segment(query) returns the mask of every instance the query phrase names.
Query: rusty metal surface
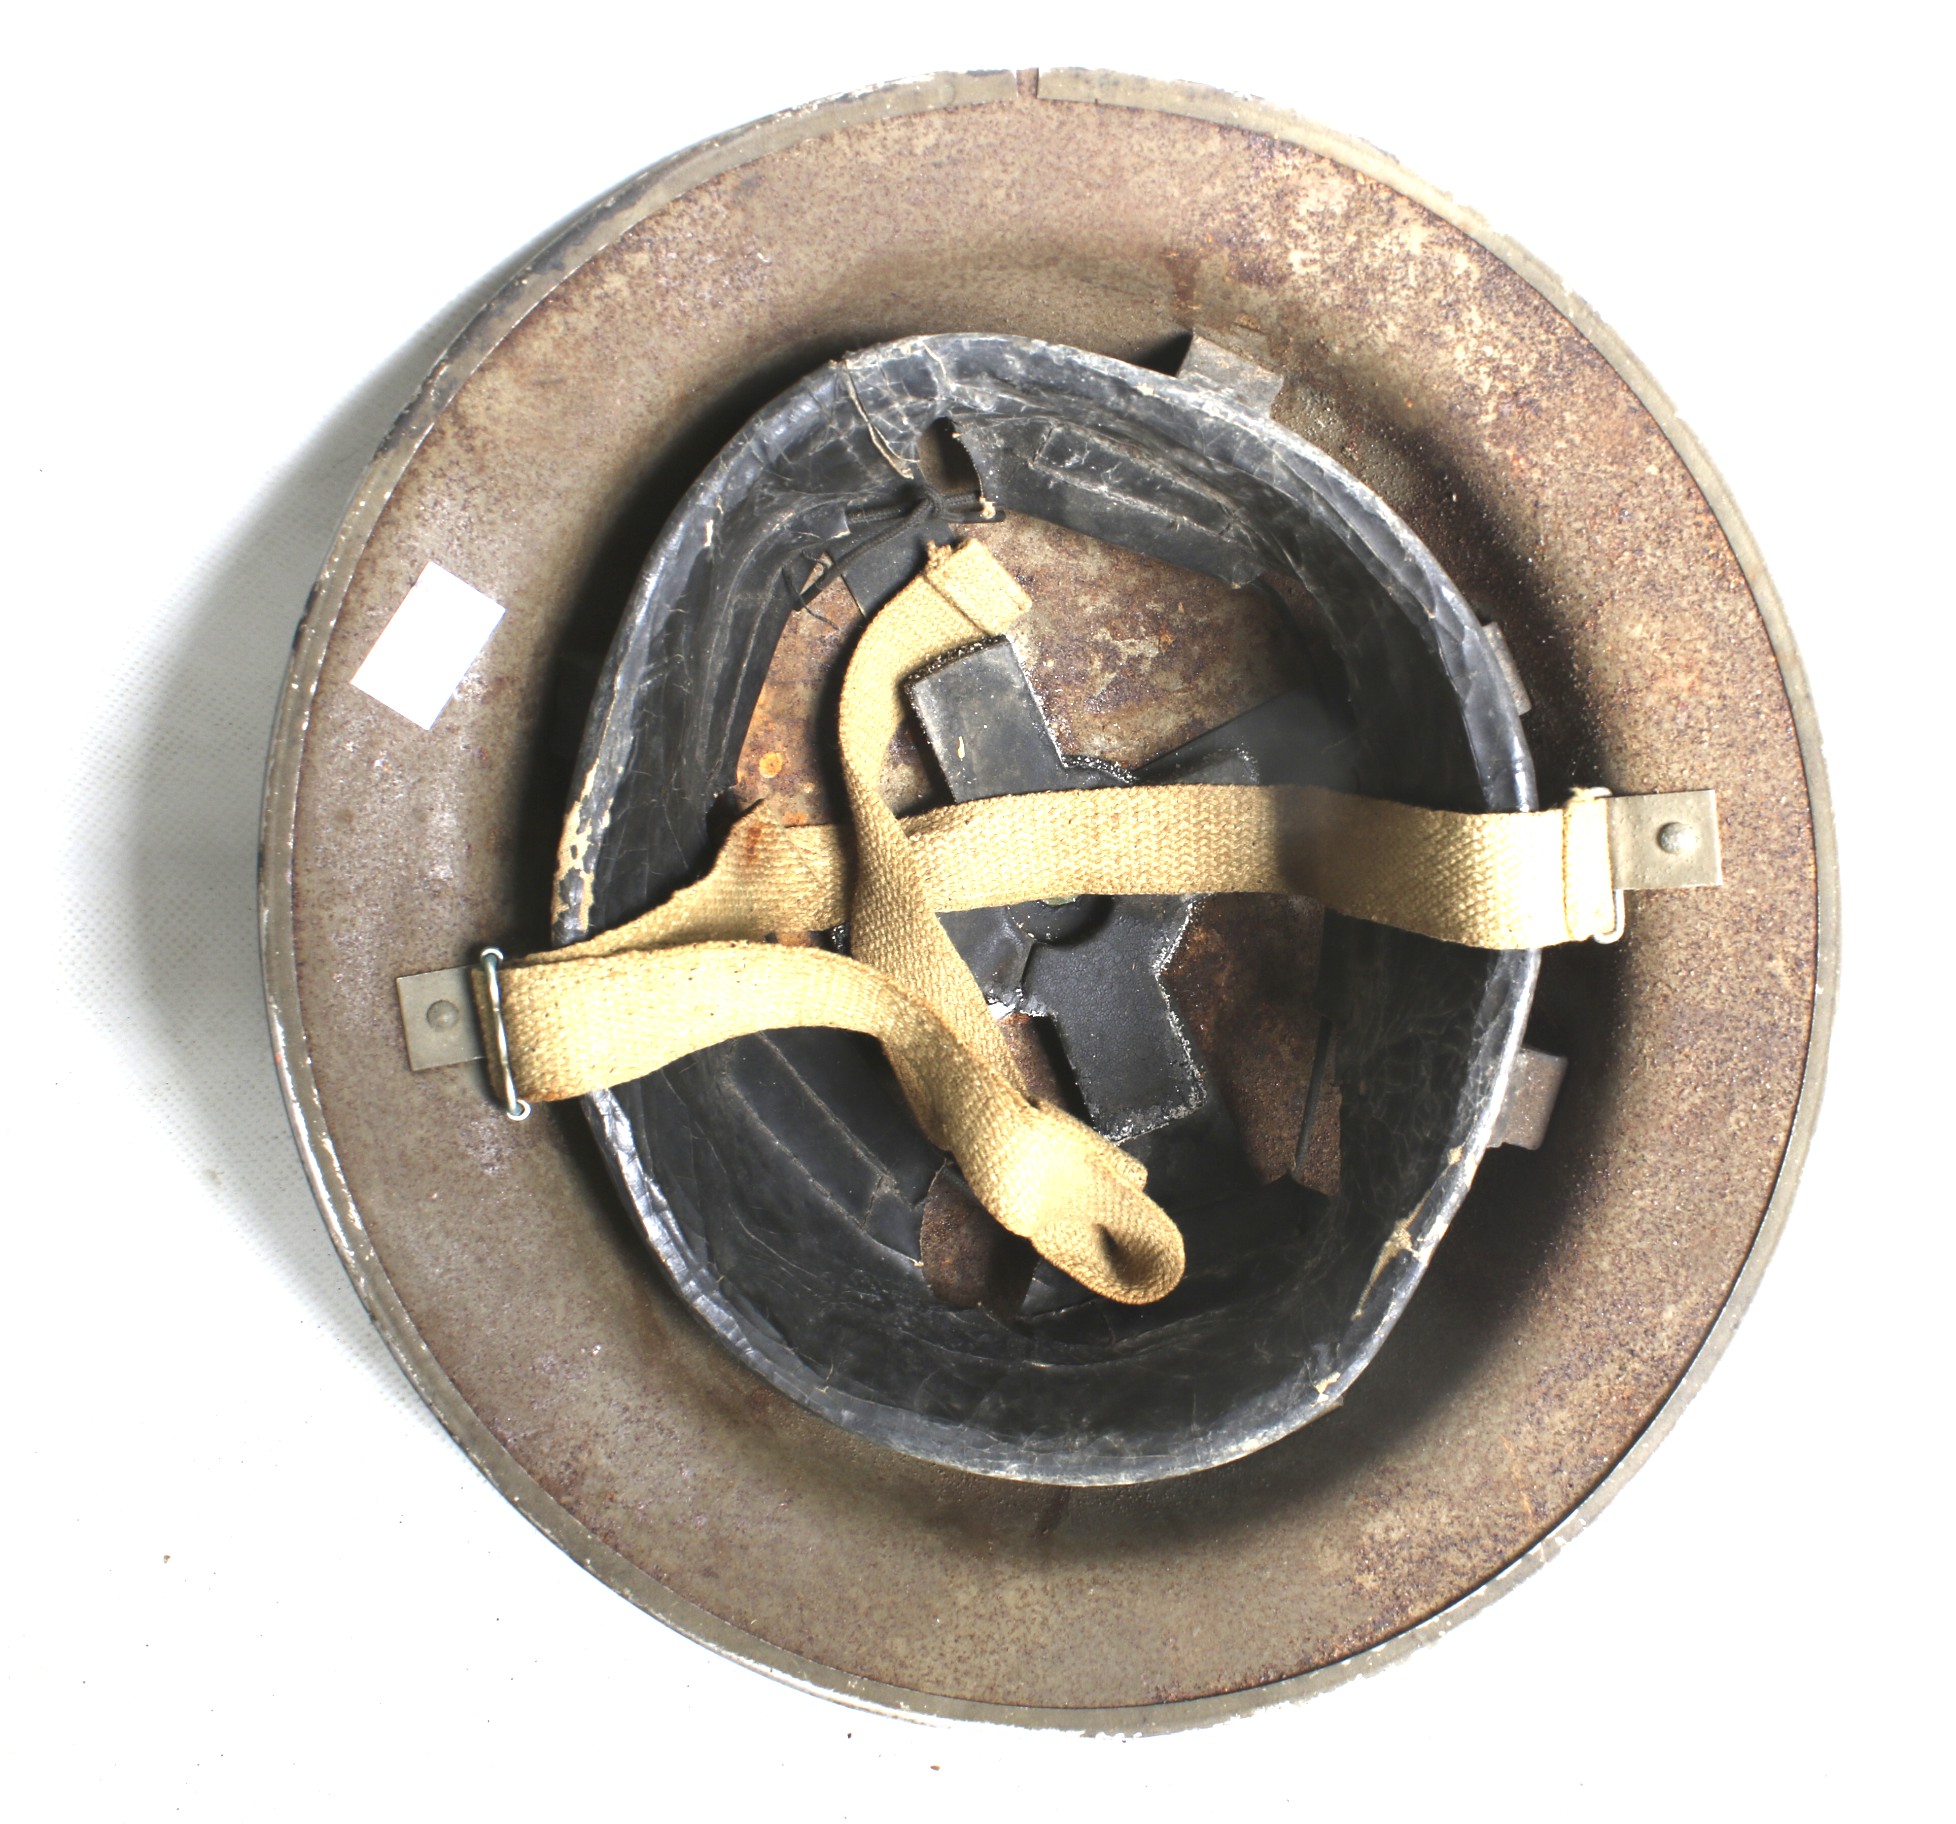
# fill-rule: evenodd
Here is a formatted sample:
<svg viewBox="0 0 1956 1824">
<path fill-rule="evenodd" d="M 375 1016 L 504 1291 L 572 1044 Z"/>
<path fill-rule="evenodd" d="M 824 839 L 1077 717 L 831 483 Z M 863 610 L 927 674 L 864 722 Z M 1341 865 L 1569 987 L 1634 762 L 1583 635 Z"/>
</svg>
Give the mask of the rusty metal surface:
<svg viewBox="0 0 1956 1824">
<path fill-rule="evenodd" d="M 1229 896 L 1201 902 L 1164 979 L 1233 1118 L 1258 1181 L 1268 1183 L 1293 1171 L 1318 1037 L 1320 1009 L 1315 998 L 1324 914 L 1314 902 Z M 1316 1189 L 1336 1182 L 1335 1123 L 1320 1143 Z"/>
<path fill-rule="evenodd" d="M 1062 750 L 1135 768 L 1291 688 L 1318 684 L 1276 604 L 1249 590 L 1117 548 L 1060 527 L 1023 517 L 1006 519 L 984 533 L 986 544 L 1025 587 L 1034 605 L 1012 635 L 1035 693 Z"/>
<path fill-rule="evenodd" d="M 632 1598 L 737 1656 L 869 1702 L 1158 1728 L 1323 1680 L 1355 1656 L 1416 1640 L 1532 1562 L 1641 1451 L 1784 1212 L 1783 1162 L 1805 1143 L 1816 994 L 1832 970 L 1827 835 L 1795 661 L 1733 512 L 1717 513 L 1627 358 L 1523 257 L 1377 157 L 1271 111 L 1191 91 L 1076 75 L 945 80 L 783 117 L 674 161 L 573 233 L 553 268 L 493 305 L 384 452 L 329 564 L 300 644 L 267 794 L 266 951 L 282 1070 L 309 1167 L 351 1272 L 408 1370 L 461 1441 L 539 1524 Z M 409 1074 L 394 979 L 543 938 L 556 818 L 572 784 L 553 726 L 561 680 L 587 676 L 666 509 L 723 438 L 782 385 L 827 356 L 904 332 L 995 328 L 1165 362 L 1190 327 L 1226 345 L 1248 325 L 1288 381 L 1274 414 L 1343 460 L 1404 515 L 1485 615 L 1499 617 L 1536 705 L 1529 727 L 1547 800 L 1573 782 L 1720 792 L 1725 886 L 1638 902 L 1624 943 L 1549 957 L 1530 1040 L 1572 1061 L 1544 1150 L 1493 1153 L 1394 1338 L 1339 1412 L 1252 1459 L 1166 1485 L 1068 1493 L 957 1476 L 862 1444 L 795 1409 L 729 1360 L 670 1295 L 621 1212 L 574 1110 L 506 1124 L 471 1070 Z M 509 609 L 482 667 L 431 735 L 347 687 L 382 623 L 431 558 Z M 1035 670 L 1050 711 L 1092 752 L 1092 712 L 1122 708 L 1119 679 L 1083 680 L 1076 704 Z M 1155 630 L 1139 594 L 1117 589 L 1106 620 L 1140 651 Z"/>
</svg>

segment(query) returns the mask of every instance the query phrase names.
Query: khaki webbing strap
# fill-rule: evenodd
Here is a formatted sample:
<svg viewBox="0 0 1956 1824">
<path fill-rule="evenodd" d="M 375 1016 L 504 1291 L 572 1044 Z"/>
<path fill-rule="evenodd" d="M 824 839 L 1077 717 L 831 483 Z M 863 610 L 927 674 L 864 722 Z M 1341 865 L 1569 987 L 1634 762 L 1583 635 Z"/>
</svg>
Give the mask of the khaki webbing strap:
<svg viewBox="0 0 1956 1824">
<path fill-rule="evenodd" d="M 1297 786 L 1165 785 L 980 800 L 929 813 L 904 823 L 933 904 L 943 911 L 1078 894 L 1274 893 L 1314 898 L 1331 910 L 1468 946 L 1497 949 L 1536 948 L 1608 934 L 1617 921 L 1605 798 L 1584 794 L 1557 811 L 1499 814 L 1454 813 Z M 820 866 L 813 843 L 799 849 L 812 870 Z"/>
<path fill-rule="evenodd" d="M 1502 815 L 1441 812 L 1303 787 L 1159 786 L 988 799 L 896 820 L 876 788 L 885 752 L 902 719 L 901 681 L 934 659 L 1009 626 L 1027 607 L 1022 591 L 976 541 L 942 554 L 869 622 L 845 673 L 839 731 L 853 830 L 778 826 L 757 810 L 735 826 L 708 876 L 619 930 L 506 967 L 500 991 L 516 1094 L 556 1101 L 636 1078 L 723 1039 L 792 1026 L 835 1026 L 880 1040 L 922 1126 L 956 1156 L 975 1192 L 998 1219 L 1091 1289 L 1122 1302 L 1151 1302 L 1179 1282 L 1184 1254 L 1176 1225 L 1144 1194 L 1145 1168 L 1067 1113 L 1029 1101 L 980 991 L 937 920 L 938 912 L 1081 894 L 1282 893 L 1315 897 L 1329 908 L 1464 945 L 1523 949 L 1608 934 L 1617 924 L 1604 800 L 1585 794 L 1558 811 Z M 829 928 L 848 918 L 854 955 L 737 940 Z"/>
<path fill-rule="evenodd" d="M 955 1155 L 980 1202 L 1003 1224 L 1080 1282 L 1121 1302 L 1149 1302 L 1171 1291 L 1183 1271 L 1182 1239 L 1172 1220 L 1144 1195 L 1141 1164 L 1070 1115 L 1029 1101 L 1015 1083 L 972 1054 L 930 1007 L 891 976 L 829 951 L 762 944 L 708 943 L 667 950 L 635 950 L 570 966 L 512 969 L 503 976 L 505 1020 L 525 1097 L 560 1100 L 638 1077 L 721 1040 L 798 1026 L 838 1027 L 874 1036 L 929 1092 L 941 1142 Z"/>
<path fill-rule="evenodd" d="M 1297 786 L 1161 785 L 1097 792 L 1049 793 L 971 801 L 901 820 L 927 900 L 936 913 L 1082 894 L 1275 893 L 1311 897 L 1333 910 L 1473 948 L 1537 948 L 1607 935 L 1616 918 L 1604 798 L 1585 795 L 1558 809 L 1531 813 L 1449 813 Z M 547 955 L 559 961 L 720 937 L 752 938 L 834 928 L 850 916 L 851 871 L 845 831 L 833 826 L 787 827 L 770 821 L 763 805 L 734 825 L 709 875 L 628 925 Z"/>
<path fill-rule="evenodd" d="M 1010 627 L 1030 606 L 1025 594 L 982 545 L 972 540 L 954 552 L 933 551 L 923 575 L 906 586 L 870 620 L 847 664 L 839 705 L 839 747 L 855 842 L 856 871 L 850 916 L 850 953 L 864 963 L 896 979 L 924 1001 L 955 1034 L 966 1053 L 1008 1084 L 1018 1075 L 977 982 L 953 945 L 931 905 L 911 846 L 880 793 L 880 778 L 889 745 L 904 721 L 903 680 L 933 661 Z M 913 1112 L 931 1139 L 943 1144 L 942 1102 L 949 1085 L 927 1083 L 898 1047 L 890 1058 Z"/>
</svg>

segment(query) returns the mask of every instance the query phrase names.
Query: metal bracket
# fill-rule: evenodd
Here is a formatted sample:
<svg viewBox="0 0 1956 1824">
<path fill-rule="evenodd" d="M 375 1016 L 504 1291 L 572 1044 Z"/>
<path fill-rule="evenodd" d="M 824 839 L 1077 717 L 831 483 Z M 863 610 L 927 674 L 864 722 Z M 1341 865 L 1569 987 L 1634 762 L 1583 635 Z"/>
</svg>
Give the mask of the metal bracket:
<svg viewBox="0 0 1956 1824">
<path fill-rule="evenodd" d="M 1223 394 L 1256 415 L 1269 416 L 1285 383 L 1284 376 L 1198 335 L 1193 337 L 1176 376 Z"/>
<path fill-rule="evenodd" d="M 1531 1151 L 1541 1148 L 1568 1068 L 1568 1059 L 1524 1046 L 1517 1052 L 1504 1097 L 1491 1133 L 1489 1147 L 1512 1145 Z"/>
<path fill-rule="evenodd" d="M 1722 885 L 1716 794 L 1711 790 L 1668 793 L 1612 796 L 1605 801 L 1610 859 L 1614 885 L 1620 890 L 1682 889 Z"/>
<path fill-rule="evenodd" d="M 397 978 L 396 986 L 411 1071 L 420 1072 L 484 1059 L 489 1052 L 477 1013 L 475 970 L 464 966 Z M 491 1020 L 493 1047 L 492 1073 L 508 1119 L 527 1120 L 531 1107 L 515 1094 L 506 1030 L 502 1023 L 499 967 L 504 953 L 492 946 L 481 953 L 479 965 Z"/>
<path fill-rule="evenodd" d="M 417 1072 L 483 1059 L 485 1053 L 475 1008 L 470 969 L 465 967 L 434 971 L 398 978 L 396 983 L 410 1068 Z"/>
</svg>

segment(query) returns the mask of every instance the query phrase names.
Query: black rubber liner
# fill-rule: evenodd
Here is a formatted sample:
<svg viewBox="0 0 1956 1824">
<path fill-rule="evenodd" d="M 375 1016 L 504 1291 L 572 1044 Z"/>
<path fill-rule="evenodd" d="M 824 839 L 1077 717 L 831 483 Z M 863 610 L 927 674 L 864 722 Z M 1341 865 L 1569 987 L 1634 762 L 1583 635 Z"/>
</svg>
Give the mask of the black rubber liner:
<svg viewBox="0 0 1956 1824">
<path fill-rule="evenodd" d="M 818 1414 L 897 1449 L 980 1473 L 1070 1484 L 1146 1482 L 1250 1453 L 1334 1406 L 1391 1329 L 1478 1166 L 1535 988 L 1536 952 L 1478 952 L 1343 919 L 1330 919 L 1322 990 L 1337 1025 L 1342 1184 L 1331 1200 L 1283 1183 L 1204 1204 L 1170 1198 L 1189 1241 L 1190 1273 L 1168 1300 L 1133 1309 L 1086 1297 L 1012 1323 L 938 1302 L 905 1247 L 941 1156 L 912 1125 L 878 1049 L 850 1035 L 813 1031 L 740 1039 L 590 1100 L 620 1182 L 680 1293 L 754 1371 Z M 1002 336 L 919 337 L 869 350 L 808 377 L 754 419 L 701 477 L 665 530 L 635 593 L 598 688 L 571 815 L 586 840 L 584 869 L 560 883 L 560 943 L 624 922 L 698 874 L 712 858 L 747 724 L 799 581 L 816 558 L 916 502 L 919 439 L 948 420 L 992 502 L 1238 584 L 1277 574 L 1303 586 L 1342 671 L 1340 713 L 1354 729 L 1337 765 L 1259 755 L 1263 778 L 1297 777 L 1445 809 L 1534 809 L 1533 771 L 1513 700 L 1477 621 L 1425 549 L 1371 491 L 1297 436 L 1207 389 L 1084 351 Z M 1177 1181 L 1158 1134 L 1137 1145 L 1165 1196 Z"/>
</svg>

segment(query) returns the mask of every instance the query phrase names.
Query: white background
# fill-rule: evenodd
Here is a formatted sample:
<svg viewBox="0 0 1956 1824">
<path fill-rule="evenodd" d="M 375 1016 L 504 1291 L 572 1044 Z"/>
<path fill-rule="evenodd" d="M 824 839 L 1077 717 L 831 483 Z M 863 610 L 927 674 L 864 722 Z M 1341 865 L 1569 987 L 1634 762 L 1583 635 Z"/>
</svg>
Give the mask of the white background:
<svg viewBox="0 0 1956 1824">
<path fill-rule="evenodd" d="M 5 1764 L 14 1817 L 657 1814 L 676 1808 L 820 1819 L 1253 1813 L 1514 1816 L 1570 1805 L 1607 1816 L 1931 1812 L 1947 1698 L 1950 1222 L 1949 768 L 1949 40 L 1929 7 L 1103 6 L 441 6 L 340 0 L 321 7 L 40 8 L 6 35 L 4 751 L 7 994 L 0 1007 L 6 1451 Z M 829 92 L 937 68 L 1040 64 L 1118 67 L 1254 92 L 1381 145 L 1559 269 L 1657 374 L 1722 466 L 1774 570 L 1815 681 L 1836 791 L 1847 900 L 1847 985 L 1820 1137 L 1781 1253 L 1723 1366 L 1628 1492 L 1559 1560 L 1445 1641 L 1374 1678 L 1207 1733 L 1126 1743 L 874 1719 L 739 1670 L 640 1615 L 536 1535 L 446 1440 L 374 1337 L 314 1214 L 275 1095 L 257 987 L 253 862 L 263 752 L 295 619 L 350 488 L 391 417 L 512 255 L 614 180 L 710 132 Z"/>
</svg>

